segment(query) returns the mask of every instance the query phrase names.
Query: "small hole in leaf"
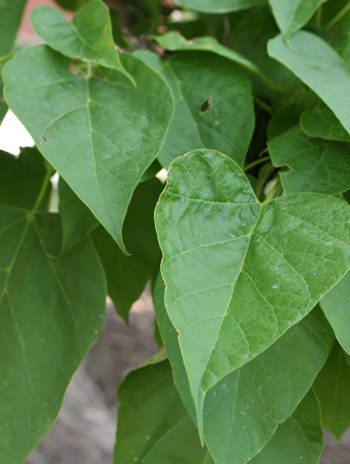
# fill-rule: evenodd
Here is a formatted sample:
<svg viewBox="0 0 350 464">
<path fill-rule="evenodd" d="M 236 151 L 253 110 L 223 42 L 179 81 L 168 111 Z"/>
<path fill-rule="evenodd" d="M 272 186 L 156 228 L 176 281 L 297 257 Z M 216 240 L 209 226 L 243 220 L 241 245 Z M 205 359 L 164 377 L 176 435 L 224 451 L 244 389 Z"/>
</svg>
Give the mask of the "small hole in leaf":
<svg viewBox="0 0 350 464">
<path fill-rule="evenodd" d="M 210 96 L 209 96 L 200 104 L 199 108 L 199 112 L 200 114 L 204 114 L 208 112 L 210 110 L 211 106 L 211 101 L 212 97 Z"/>
</svg>

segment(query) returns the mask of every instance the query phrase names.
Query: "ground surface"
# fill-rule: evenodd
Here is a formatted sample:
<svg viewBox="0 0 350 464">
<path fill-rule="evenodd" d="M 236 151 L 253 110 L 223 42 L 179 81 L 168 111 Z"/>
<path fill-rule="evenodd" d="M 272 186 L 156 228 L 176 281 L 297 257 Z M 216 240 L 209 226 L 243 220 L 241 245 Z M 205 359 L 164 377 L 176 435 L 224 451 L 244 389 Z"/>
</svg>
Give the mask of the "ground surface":
<svg viewBox="0 0 350 464">
<path fill-rule="evenodd" d="M 153 337 L 154 321 L 152 303 L 149 292 L 145 292 L 140 300 L 134 305 L 130 317 L 130 327 L 127 327 L 109 303 L 104 328 L 98 340 L 75 375 L 68 389 L 61 413 L 53 429 L 28 459 L 26 464 L 112 464 L 112 457 L 115 438 L 115 430 L 117 403 L 116 389 L 129 370 L 141 363 L 158 350 Z M 339 445 L 330 435 L 326 434 L 326 445 L 321 464 L 350 464 L 350 430 Z"/>
</svg>

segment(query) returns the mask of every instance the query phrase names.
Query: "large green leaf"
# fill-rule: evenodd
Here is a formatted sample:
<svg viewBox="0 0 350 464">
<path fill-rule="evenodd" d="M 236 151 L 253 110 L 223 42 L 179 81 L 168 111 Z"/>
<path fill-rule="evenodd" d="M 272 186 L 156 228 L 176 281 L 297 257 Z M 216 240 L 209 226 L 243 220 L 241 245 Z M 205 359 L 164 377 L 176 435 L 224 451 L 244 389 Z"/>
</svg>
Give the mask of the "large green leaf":
<svg viewBox="0 0 350 464">
<path fill-rule="evenodd" d="M 132 256 L 125 256 L 107 232 L 101 227 L 93 233 L 93 239 L 105 271 L 108 285 L 108 294 L 112 299 L 117 311 L 127 321 L 129 312 L 132 305 L 140 296 L 146 284 L 156 270 L 160 260 L 160 252 L 154 226 L 154 210 L 158 199 L 163 187 L 158 179 L 153 179 L 139 184 L 135 191 L 128 210 L 123 229 L 126 246 Z"/>
<path fill-rule="evenodd" d="M 136 89 L 124 75 L 116 71 L 98 68 L 91 77 L 70 69 L 70 60 L 51 50 L 46 45 L 38 45 L 20 51 L 4 68 L 5 97 L 10 107 L 28 129 L 42 153 L 114 238 L 123 250 L 122 226 L 131 197 L 143 173 L 156 157 L 161 147 L 172 115 L 173 101 L 169 88 L 162 78 L 153 70 L 136 58 L 129 55 L 122 55 L 122 63 L 138 83 Z"/>
<path fill-rule="evenodd" d="M 184 6 L 190 9 L 197 11 L 208 13 L 224 13 L 237 11 L 246 9 L 250 8 L 254 6 L 263 4 L 266 0 L 175 0 L 179 5 Z"/>
<path fill-rule="evenodd" d="M 261 450 L 272 437 L 278 424 L 283 423 L 293 412 L 311 386 L 317 373 L 325 363 L 334 337 L 321 310 L 317 308 L 299 323 L 293 327 L 267 350 L 256 358 L 227 376 L 208 391 L 204 405 L 204 440 L 216 462 L 242 464 L 246 463 Z M 195 421 L 195 411 L 181 354 L 177 334 L 164 307 L 164 285 L 159 277 L 154 290 L 154 297 L 157 319 L 174 372 L 176 386 L 191 416 Z"/>
<path fill-rule="evenodd" d="M 137 56 L 143 59 L 160 72 L 170 85 L 175 99 L 175 112 L 162 148 L 158 156 L 159 161 L 166 169 L 176 157 L 196 148 L 213 148 L 223 151 L 243 167 L 245 157 L 254 129 L 254 109 L 251 94 L 251 85 L 249 80 L 235 64 L 219 56 L 193 52 L 176 54 L 164 63 L 158 56 L 138 52 Z"/>
<path fill-rule="evenodd" d="M 268 0 L 277 23 L 283 35 L 287 38 L 306 24 L 321 4 L 328 0 L 282 0 Z"/>
<path fill-rule="evenodd" d="M 286 166 L 290 168 L 290 171 L 280 173 L 283 186 L 287 193 L 308 192 L 314 192 L 328 194 L 337 194 L 345 191 L 350 188 L 350 144 L 307 137 L 298 126 L 297 126 L 271 140 L 268 144 L 269 151 L 274 165 L 277 167 Z"/>
<path fill-rule="evenodd" d="M 303 131 L 309 136 L 322 138 L 326 140 L 333 140 L 346 142 L 350 142 L 350 136 L 340 123 L 333 113 L 328 107 L 321 103 L 314 109 L 306 111 L 301 115 L 300 124 Z"/>
<path fill-rule="evenodd" d="M 344 278 L 321 300 L 321 306 L 326 316 L 333 328 L 336 336 L 339 342 L 347 353 L 350 355 L 350 272 L 348 272 Z"/>
<path fill-rule="evenodd" d="M 61 246 L 61 233 L 59 215 L 37 212 L 38 200 L 28 209 L 11 206 L 7 206 L 7 194 L 0 191 L 0 313 L 0 379 L 0 461 L 4 463 L 22 464 L 29 453 L 51 428 L 58 414 L 67 387 L 72 375 L 95 340 L 103 321 L 106 294 L 104 273 L 94 248 L 90 240 L 82 241 L 72 252 L 56 258 Z M 32 175 L 27 183 L 22 172 L 23 187 L 17 186 L 17 193 L 26 188 L 30 199 L 37 190 L 37 183 Z M 1 170 L 6 169 L 10 177 L 16 172 L 1 162 Z M 42 168 L 38 166 L 37 179 L 41 177 Z M 23 161 L 22 168 L 34 167 Z M 28 208 L 29 200 L 24 198 L 23 205 Z M 37 199 L 44 198 L 42 189 Z M 49 181 L 46 175 L 43 186 Z M 21 168 L 16 165 L 18 175 Z M 18 202 L 22 195 L 16 195 Z M 21 162 L 14 159 L 13 164 Z"/>
<path fill-rule="evenodd" d="M 335 114 L 346 130 L 350 133 L 350 115 L 349 111 L 350 101 L 350 94 L 348 90 L 350 85 L 350 71 L 343 60 L 329 44 L 319 37 L 309 32 L 303 31 L 299 31 L 292 36 L 287 44 L 281 34 L 268 42 L 268 49 L 269 55 L 282 63 L 291 70 L 323 100 Z"/>
<path fill-rule="evenodd" d="M 284 463 L 293 464 L 318 464 L 323 448 L 323 433 L 320 421 L 320 408 L 316 397 L 312 389 L 298 407 L 292 416 L 282 425 L 277 430 L 272 439 L 256 458 L 250 461 L 250 464 L 280 464 Z"/>
<path fill-rule="evenodd" d="M 114 45 L 111 24 L 108 7 L 102 0 L 89 0 L 74 16 L 71 22 L 68 21 L 60 10 L 49 6 L 43 6 L 35 8 L 31 13 L 31 21 L 34 30 L 50 47 L 68 57 L 78 59 L 89 61 L 106 67 L 111 68 L 123 73 L 134 82 L 132 78 L 122 65 L 120 61 L 119 55 Z"/>
<path fill-rule="evenodd" d="M 0 57 L 4 55 L 9 54 L 11 51 L 16 37 L 17 31 L 20 25 L 24 8 L 27 0 L 1 0 L 0 5 Z"/>
<path fill-rule="evenodd" d="M 118 412 L 117 440 L 114 455 L 114 464 L 133 464 L 137 461 L 146 464 L 166 463 L 207 464 L 214 464 L 207 450 L 201 447 L 197 430 L 181 401 L 173 382 L 171 369 L 169 363 L 162 355 L 158 354 L 152 359 L 129 374 L 119 388 L 118 393 L 120 404 Z"/>
<path fill-rule="evenodd" d="M 196 406 L 199 429 L 203 429 L 202 414 L 206 392 L 224 377 L 262 352 L 276 340 L 290 327 L 303 318 L 330 289 L 340 280 L 350 267 L 350 208 L 343 201 L 323 195 L 299 194 L 279 198 L 266 205 L 258 203 L 247 179 L 236 163 L 218 152 L 198 150 L 176 160 L 169 171 L 168 184 L 156 208 L 156 227 L 163 255 L 162 274 L 167 286 L 165 300 L 168 313 L 179 335 L 179 342 L 194 402 Z"/>
<path fill-rule="evenodd" d="M 334 344 L 326 364 L 318 376 L 315 382 L 315 390 L 320 401 L 321 409 L 322 424 L 326 428 L 339 440 L 340 438 L 350 425 L 350 366 L 345 357 L 345 353 L 336 341 Z"/>
</svg>

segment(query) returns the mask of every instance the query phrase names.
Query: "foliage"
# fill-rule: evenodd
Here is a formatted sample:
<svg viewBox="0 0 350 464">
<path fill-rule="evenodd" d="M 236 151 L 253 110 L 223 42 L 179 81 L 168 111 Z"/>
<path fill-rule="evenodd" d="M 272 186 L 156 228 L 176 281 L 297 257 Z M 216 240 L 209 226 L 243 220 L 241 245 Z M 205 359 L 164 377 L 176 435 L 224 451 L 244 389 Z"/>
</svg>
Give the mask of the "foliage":
<svg viewBox="0 0 350 464">
<path fill-rule="evenodd" d="M 322 425 L 339 439 L 350 423 L 350 314 L 349 309 L 350 249 L 350 52 L 350 7 L 346 0 L 284 0 L 187 0 L 107 1 L 98 0 L 56 1 L 61 6 L 76 11 L 70 23 L 58 9 L 45 6 L 32 10 L 32 26 L 44 43 L 12 52 L 25 1 L 4 1 L 0 5 L 0 122 L 9 106 L 29 131 L 37 146 L 22 149 L 19 157 L 0 151 L 0 463 L 21 464 L 55 423 L 68 383 L 102 328 L 107 294 L 111 297 L 119 314 L 127 321 L 130 308 L 151 279 L 157 324 L 164 349 L 128 375 L 119 390 L 120 403 L 114 462 L 156 464 L 243 464 L 318 463 L 323 447 Z M 49 181 L 57 171 L 59 178 L 58 189 Z M 167 184 L 162 185 L 161 169 L 167 170 Z"/>
</svg>

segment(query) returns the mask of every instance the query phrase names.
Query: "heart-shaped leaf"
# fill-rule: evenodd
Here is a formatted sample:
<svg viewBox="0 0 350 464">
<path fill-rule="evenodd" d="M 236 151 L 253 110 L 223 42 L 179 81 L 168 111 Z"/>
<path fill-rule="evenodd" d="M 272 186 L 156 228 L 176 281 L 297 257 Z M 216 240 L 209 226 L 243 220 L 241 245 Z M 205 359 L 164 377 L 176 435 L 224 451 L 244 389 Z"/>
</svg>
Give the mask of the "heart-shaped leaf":
<svg viewBox="0 0 350 464">
<path fill-rule="evenodd" d="M 92 62 L 106 67 L 111 68 L 123 73 L 134 82 L 132 78 L 122 65 L 120 61 L 119 55 L 114 45 L 109 10 L 106 4 L 100 0 L 89 0 L 74 16 L 71 22 L 68 21 L 60 10 L 49 6 L 43 6 L 35 8 L 31 13 L 31 21 L 34 30 L 50 47 L 68 57 Z"/>
<path fill-rule="evenodd" d="M 258 202 L 247 179 L 236 163 L 220 153 L 206 150 L 197 150 L 177 159 L 171 166 L 167 188 L 163 193 L 156 209 L 156 226 L 163 255 L 162 274 L 166 284 L 165 302 L 169 316 L 179 335 L 179 342 L 192 396 L 196 407 L 199 430 L 203 430 L 203 405 L 207 391 L 228 374 L 249 361 L 267 348 L 294 324 L 303 318 L 330 289 L 340 280 L 350 267 L 350 207 L 342 201 L 329 196 L 303 193 L 279 198 L 266 205 Z"/>
<path fill-rule="evenodd" d="M 135 57 L 123 55 L 122 62 L 137 84 L 136 89 L 124 75 L 116 71 L 98 68 L 91 77 L 70 68 L 70 60 L 41 44 L 20 51 L 4 68 L 5 97 L 10 107 L 28 129 L 42 153 L 104 226 L 123 250 L 122 226 L 131 197 L 143 173 L 156 157 L 161 147 L 172 115 L 173 99 L 167 84 L 157 73 Z"/>
</svg>

